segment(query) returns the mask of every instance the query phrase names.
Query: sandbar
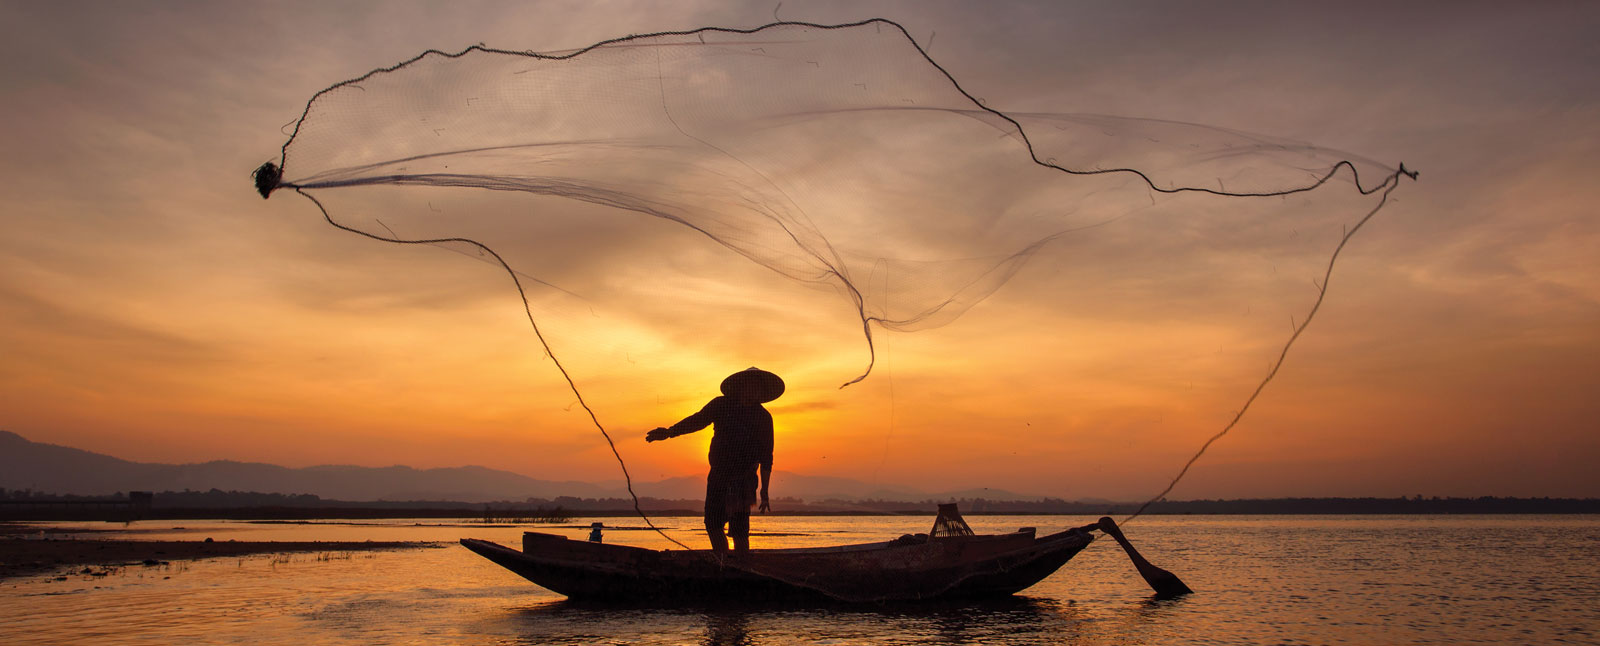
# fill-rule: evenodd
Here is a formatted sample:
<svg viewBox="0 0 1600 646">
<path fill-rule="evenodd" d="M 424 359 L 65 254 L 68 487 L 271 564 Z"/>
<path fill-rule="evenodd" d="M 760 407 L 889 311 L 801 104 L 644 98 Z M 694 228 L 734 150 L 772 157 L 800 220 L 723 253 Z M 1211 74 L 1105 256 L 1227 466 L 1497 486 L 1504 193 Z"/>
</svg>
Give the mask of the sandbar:
<svg viewBox="0 0 1600 646">
<path fill-rule="evenodd" d="M 0 580 L 43 574 L 60 574 L 67 570 L 77 570 L 83 574 L 93 574 L 112 567 L 158 565 L 172 561 L 276 553 L 370 551 L 437 547 L 442 544 L 433 542 L 321 541 L 279 542 L 275 541 L 239 541 L 97 540 L 0 538 Z"/>
</svg>

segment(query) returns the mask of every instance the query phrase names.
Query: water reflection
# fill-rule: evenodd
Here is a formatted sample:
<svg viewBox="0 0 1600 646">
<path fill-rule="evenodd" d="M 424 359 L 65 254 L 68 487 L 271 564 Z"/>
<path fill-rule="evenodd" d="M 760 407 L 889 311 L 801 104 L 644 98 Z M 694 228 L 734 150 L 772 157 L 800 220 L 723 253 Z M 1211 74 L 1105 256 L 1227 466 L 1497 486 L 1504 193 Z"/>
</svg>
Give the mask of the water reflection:
<svg viewBox="0 0 1600 646">
<path fill-rule="evenodd" d="M 706 634 L 701 643 L 705 646 L 754 646 L 756 642 L 750 637 L 749 620 L 745 613 L 737 612 L 710 614 L 706 616 Z"/>
<path fill-rule="evenodd" d="M 1156 601 L 1127 607 L 1118 620 L 1085 616 L 1072 603 L 1043 598 L 1015 597 L 981 602 L 875 606 L 787 606 L 689 607 L 667 608 L 569 601 L 557 601 L 517 610 L 509 630 L 519 644 L 572 643 L 600 639 L 617 642 L 649 644 L 696 643 L 706 646 L 765 646 L 787 644 L 1028 644 L 1107 644 L 1110 633 L 1123 638 L 1138 633 L 1141 625 L 1158 618 L 1173 601 Z"/>
</svg>

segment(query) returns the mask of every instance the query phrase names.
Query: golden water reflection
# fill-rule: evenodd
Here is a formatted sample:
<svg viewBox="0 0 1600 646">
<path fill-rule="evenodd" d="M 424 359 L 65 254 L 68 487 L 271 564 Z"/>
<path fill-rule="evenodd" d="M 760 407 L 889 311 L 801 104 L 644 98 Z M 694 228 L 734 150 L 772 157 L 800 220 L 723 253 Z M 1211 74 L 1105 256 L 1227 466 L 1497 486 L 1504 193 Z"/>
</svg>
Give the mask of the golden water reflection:
<svg viewBox="0 0 1600 646">
<path fill-rule="evenodd" d="M 423 550 L 255 556 L 128 566 L 104 575 L 37 576 L 0 582 L 0 644 L 282 644 L 291 646 L 408 643 L 451 645 L 525 644 L 736 645 L 1062 644 L 1323 643 L 1595 643 L 1600 622 L 1600 571 L 1593 566 L 1593 546 L 1600 543 L 1600 518 L 1577 516 L 1331 517 L 1195 517 L 1142 519 L 1128 529 L 1129 536 L 1154 562 L 1179 574 L 1198 593 L 1177 600 L 1155 601 L 1114 544 L 1098 541 L 1057 573 L 1017 597 L 992 602 L 853 607 L 603 606 L 566 601 L 453 544 Z M 269 525 L 212 522 L 134 523 L 132 537 L 255 540 L 452 540 L 467 535 L 513 544 L 524 528 L 400 521 L 304 525 Z M 929 518 L 777 518 L 761 519 L 768 544 L 841 544 L 896 535 Z M 1055 517 L 978 517 L 970 520 L 982 532 L 1079 524 L 1082 519 Z M 622 530 L 606 534 L 609 541 L 648 545 L 660 538 L 646 532 Z M 580 539 L 587 522 L 577 522 L 565 531 Z"/>
</svg>

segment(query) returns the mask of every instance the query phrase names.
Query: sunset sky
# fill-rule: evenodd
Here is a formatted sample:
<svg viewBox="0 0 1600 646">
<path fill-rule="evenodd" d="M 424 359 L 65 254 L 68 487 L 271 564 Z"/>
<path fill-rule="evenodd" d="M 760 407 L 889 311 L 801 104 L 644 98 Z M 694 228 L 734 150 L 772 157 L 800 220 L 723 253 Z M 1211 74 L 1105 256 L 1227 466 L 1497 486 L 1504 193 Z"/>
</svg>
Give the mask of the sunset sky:
<svg viewBox="0 0 1600 646">
<path fill-rule="evenodd" d="M 148 462 L 257 461 L 296 466 L 328 464 L 495 467 L 550 480 L 619 480 L 615 460 L 530 332 L 515 290 L 496 268 L 438 249 L 389 246 L 333 229 L 310 202 L 283 191 L 264 201 L 250 188 L 250 170 L 276 157 L 307 100 L 323 87 L 434 49 L 568 50 L 625 34 L 771 23 L 777 2 L 497 3 L 0 3 L 4 232 L 0 239 L 0 427 L 32 439 Z M 1385 496 L 1600 496 L 1600 216 L 1600 43 L 1600 8 L 1590 3 L 1229 3 L 1219 4 L 787 2 L 775 11 L 781 19 L 835 24 L 882 16 L 900 23 L 984 105 L 1015 113 L 1086 113 L 1200 124 L 1300 141 L 1418 170 L 1341 255 L 1327 303 L 1241 425 L 1212 448 L 1170 497 Z M 951 325 L 912 332 L 877 331 L 878 367 L 865 382 L 838 390 L 867 364 L 859 321 L 840 294 L 799 285 L 669 222 L 630 220 L 585 204 L 572 212 L 598 215 L 587 246 L 551 246 L 529 273 L 571 292 L 535 294 L 536 315 L 639 480 L 703 473 L 707 434 L 647 446 L 642 433 L 696 411 L 727 373 L 755 364 L 786 376 L 790 393 L 770 406 L 778 422 L 778 469 L 928 490 L 986 487 L 1067 498 L 1140 499 L 1156 493 L 1252 390 L 1262 365 L 1212 365 L 1196 348 L 1227 334 L 1196 318 L 1123 316 L 1074 316 L 1038 297 L 1079 266 L 1047 254 Z M 1151 253 L 1151 274 L 1171 276 L 1145 299 L 1184 309 L 1195 288 L 1176 257 Z M 1286 320 L 1258 345 L 1269 355 L 1289 334 Z"/>
</svg>

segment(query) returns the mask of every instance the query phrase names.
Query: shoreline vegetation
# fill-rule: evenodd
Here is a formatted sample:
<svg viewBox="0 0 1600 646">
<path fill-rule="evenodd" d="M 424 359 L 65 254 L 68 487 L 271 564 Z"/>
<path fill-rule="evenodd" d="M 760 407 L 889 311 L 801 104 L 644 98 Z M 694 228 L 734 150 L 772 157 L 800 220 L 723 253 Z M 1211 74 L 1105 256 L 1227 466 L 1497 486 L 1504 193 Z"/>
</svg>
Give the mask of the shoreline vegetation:
<svg viewBox="0 0 1600 646">
<path fill-rule="evenodd" d="M 558 497 L 554 499 L 529 498 L 521 501 L 472 502 L 452 501 L 341 501 L 312 496 L 212 490 L 205 492 L 135 492 L 102 496 L 75 496 L 12 490 L 0 499 L 0 521 L 105 521 L 215 519 L 224 520 L 289 520 L 427 518 L 477 519 L 477 523 L 562 523 L 578 517 L 636 517 L 631 499 Z M 1194 500 L 1154 502 L 1144 513 L 1154 515 L 1484 514 L 1600 514 L 1600 499 L 1494 497 L 1454 498 L 1416 496 L 1392 498 L 1353 497 Z M 907 501 L 903 500 L 774 498 L 772 516 L 902 515 L 933 516 L 939 503 L 955 502 L 967 515 L 1124 515 L 1138 509 L 1139 502 L 1071 501 L 1056 499 L 1004 500 L 972 499 Z M 639 505 L 652 516 L 701 516 L 703 504 L 700 500 L 644 498 Z"/>
</svg>

